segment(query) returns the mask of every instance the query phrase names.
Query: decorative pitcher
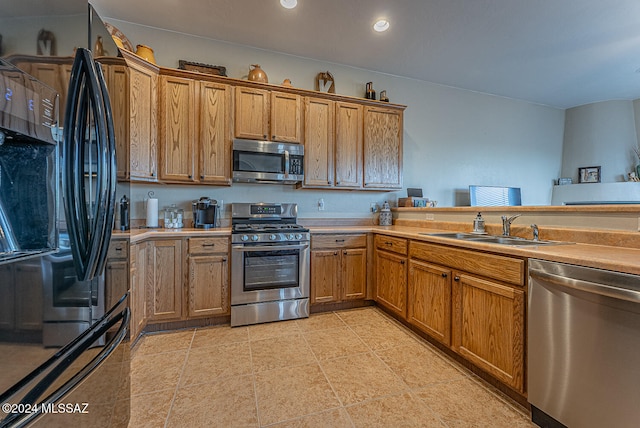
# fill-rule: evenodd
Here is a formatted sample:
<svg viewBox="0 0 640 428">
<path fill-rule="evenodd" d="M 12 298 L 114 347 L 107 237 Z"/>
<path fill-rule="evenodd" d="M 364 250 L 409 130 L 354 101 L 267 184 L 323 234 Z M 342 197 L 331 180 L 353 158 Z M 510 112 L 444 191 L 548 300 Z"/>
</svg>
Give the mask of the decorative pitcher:
<svg viewBox="0 0 640 428">
<path fill-rule="evenodd" d="M 256 64 L 252 64 L 250 70 L 248 74 L 248 80 L 258 82 L 264 83 L 268 83 L 268 78 L 265 72 L 260 67 L 260 65 Z"/>
</svg>

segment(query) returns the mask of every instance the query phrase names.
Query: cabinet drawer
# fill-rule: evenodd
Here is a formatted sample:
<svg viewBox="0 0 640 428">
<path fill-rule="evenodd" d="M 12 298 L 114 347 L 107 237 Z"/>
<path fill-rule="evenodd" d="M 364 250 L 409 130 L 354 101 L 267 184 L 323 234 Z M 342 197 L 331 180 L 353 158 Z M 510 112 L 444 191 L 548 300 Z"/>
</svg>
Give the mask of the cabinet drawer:
<svg viewBox="0 0 640 428">
<path fill-rule="evenodd" d="M 311 248 L 316 249 L 325 248 L 329 249 L 336 248 L 352 248 L 367 247 L 367 239 L 366 234 L 355 234 L 351 235 L 337 234 L 335 235 L 312 235 L 311 240 Z"/>
<path fill-rule="evenodd" d="M 407 255 L 408 245 L 407 240 L 403 238 L 399 238 L 383 235 L 375 235 L 375 248 L 396 253 L 404 255 Z"/>
<path fill-rule="evenodd" d="M 189 246 L 188 254 L 200 253 L 213 253 L 228 252 L 229 242 L 229 237 L 209 237 L 207 238 L 188 238 Z"/>
<path fill-rule="evenodd" d="M 107 256 L 108 259 L 127 259 L 129 255 L 129 245 L 127 240 L 112 240 L 109 246 Z"/>
<path fill-rule="evenodd" d="M 503 256 L 427 243 L 422 242 L 412 241 L 410 251 L 410 257 L 469 272 L 486 277 L 495 279 L 517 285 L 524 285 L 525 264 L 524 260 Z"/>
</svg>

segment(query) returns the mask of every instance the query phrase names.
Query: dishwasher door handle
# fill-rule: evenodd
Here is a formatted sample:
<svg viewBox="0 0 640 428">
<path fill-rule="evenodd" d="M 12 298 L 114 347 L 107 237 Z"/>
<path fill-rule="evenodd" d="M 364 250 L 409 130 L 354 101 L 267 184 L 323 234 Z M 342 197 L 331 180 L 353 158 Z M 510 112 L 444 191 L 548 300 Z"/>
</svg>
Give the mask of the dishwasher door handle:
<svg viewBox="0 0 640 428">
<path fill-rule="evenodd" d="M 627 301 L 634 303 L 640 303 L 640 292 L 623 288 L 615 287 L 604 284 L 578 279 L 557 275 L 539 270 L 529 268 L 529 275 L 533 278 L 552 283 L 552 284 L 585 292 Z"/>
</svg>

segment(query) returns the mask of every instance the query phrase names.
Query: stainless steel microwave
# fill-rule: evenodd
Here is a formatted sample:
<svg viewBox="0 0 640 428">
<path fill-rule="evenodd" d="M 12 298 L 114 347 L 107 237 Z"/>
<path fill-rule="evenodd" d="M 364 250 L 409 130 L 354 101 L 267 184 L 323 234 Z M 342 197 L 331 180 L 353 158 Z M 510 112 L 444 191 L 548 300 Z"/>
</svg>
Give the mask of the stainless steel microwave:
<svg viewBox="0 0 640 428">
<path fill-rule="evenodd" d="M 238 182 L 292 184 L 303 181 L 304 146 L 297 144 L 239 139 L 234 139 L 233 144 L 233 181 Z"/>
</svg>

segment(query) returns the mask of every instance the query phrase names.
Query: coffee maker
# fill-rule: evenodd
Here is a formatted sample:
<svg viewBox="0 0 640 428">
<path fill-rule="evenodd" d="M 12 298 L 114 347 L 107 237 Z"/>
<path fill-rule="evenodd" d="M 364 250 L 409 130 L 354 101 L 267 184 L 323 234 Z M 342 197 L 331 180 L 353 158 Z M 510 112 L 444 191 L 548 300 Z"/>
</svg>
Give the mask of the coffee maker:
<svg viewBox="0 0 640 428">
<path fill-rule="evenodd" d="M 192 203 L 193 219 L 195 228 L 201 228 L 208 229 L 218 227 L 218 206 L 216 200 L 206 197 L 201 197 L 200 199 Z"/>
</svg>

